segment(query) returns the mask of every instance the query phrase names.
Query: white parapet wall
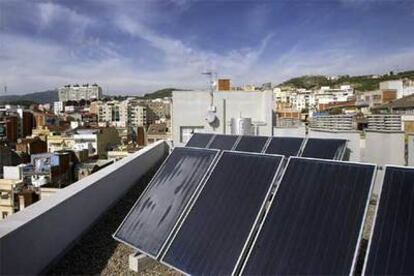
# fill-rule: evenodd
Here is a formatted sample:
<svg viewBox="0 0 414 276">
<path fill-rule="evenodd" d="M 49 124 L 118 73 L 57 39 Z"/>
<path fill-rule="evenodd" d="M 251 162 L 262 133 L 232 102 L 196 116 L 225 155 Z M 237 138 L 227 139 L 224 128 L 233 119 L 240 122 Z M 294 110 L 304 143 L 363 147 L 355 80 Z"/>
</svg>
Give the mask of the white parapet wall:
<svg viewBox="0 0 414 276">
<path fill-rule="evenodd" d="M 168 146 L 164 141 L 159 141 L 73 184 L 61 190 L 54 195 L 38 202 L 0 222 L 0 275 L 8 275 L 12 274 L 29 275 L 42 273 L 54 261 L 59 257 L 115 203 L 143 176 L 164 159 L 168 152 Z"/>
<path fill-rule="evenodd" d="M 366 131 L 366 145 L 364 157 L 364 162 L 372 163 L 377 164 L 379 168 L 376 181 L 374 188 L 374 194 L 378 194 L 380 190 L 380 184 L 381 186 L 384 171 L 383 168 L 386 165 L 397 165 L 402 166 L 406 165 L 405 158 L 405 134 L 400 131 Z"/>
<path fill-rule="evenodd" d="M 306 131 L 305 126 L 300 126 L 298 127 L 274 127 L 273 130 L 273 136 L 280 137 L 305 137 L 306 135 Z"/>
</svg>

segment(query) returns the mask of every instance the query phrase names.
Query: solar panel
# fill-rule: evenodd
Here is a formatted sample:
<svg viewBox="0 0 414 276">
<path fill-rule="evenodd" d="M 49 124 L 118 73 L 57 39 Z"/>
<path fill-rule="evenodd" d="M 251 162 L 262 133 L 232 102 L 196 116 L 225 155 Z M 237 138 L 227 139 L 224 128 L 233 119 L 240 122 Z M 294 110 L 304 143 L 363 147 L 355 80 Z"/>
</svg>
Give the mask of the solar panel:
<svg viewBox="0 0 414 276">
<path fill-rule="evenodd" d="M 188 142 L 187 141 L 186 147 L 191 147 L 206 148 L 213 137 L 215 135 L 211 134 L 199 133 L 194 133 Z"/>
<path fill-rule="evenodd" d="M 218 154 L 217 150 L 186 148 L 175 148 L 158 171 L 149 184 L 147 188 L 137 201 L 120 226 L 114 235 L 114 238 L 129 245 L 138 250 L 150 256 L 157 257 L 167 239 L 197 188 L 200 184 L 202 179 Z"/>
<path fill-rule="evenodd" d="M 297 156 L 298 155 L 302 145 L 304 138 L 294 137 L 272 137 L 270 142 L 265 152 L 265 153 L 272 154 L 278 154 L 283 155 L 287 157 L 293 156 Z"/>
<path fill-rule="evenodd" d="M 209 144 L 209 148 L 213 149 L 226 150 L 232 150 L 237 141 L 239 137 L 240 136 L 230 135 L 215 135 L 210 145 Z"/>
<path fill-rule="evenodd" d="M 326 159 L 330 159 L 341 160 L 345 151 L 346 147 L 346 140 L 342 139 L 325 139 L 309 138 L 306 143 L 305 147 L 302 154 L 303 157 L 308 157 Z"/>
<path fill-rule="evenodd" d="M 269 138 L 270 137 L 256 136 L 241 136 L 241 138 L 237 145 L 235 149 L 237 151 L 250 152 L 261 153 L 266 143 Z"/>
<path fill-rule="evenodd" d="M 376 169 L 374 165 L 291 157 L 287 167 L 255 241 L 251 248 L 242 275 L 297 275 L 301 274 L 316 275 L 341 275 L 353 273 L 358 247 L 362 234 L 362 227 L 367 209 L 374 176 Z"/>
<path fill-rule="evenodd" d="M 162 261 L 185 273 L 195 275 L 229 275 L 233 272 L 244 249 L 246 243 L 259 216 L 260 210 L 264 210 L 265 200 L 269 195 L 272 184 L 282 160 L 282 156 L 234 152 L 224 152 L 211 174 L 172 243 Z"/>
<path fill-rule="evenodd" d="M 386 167 L 382 190 L 380 195 L 373 232 L 368 250 L 364 272 L 368 275 L 414 275 L 414 264 L 413 260 L 414 254 L 414 168 L 390 167 Z"/>
</svg>

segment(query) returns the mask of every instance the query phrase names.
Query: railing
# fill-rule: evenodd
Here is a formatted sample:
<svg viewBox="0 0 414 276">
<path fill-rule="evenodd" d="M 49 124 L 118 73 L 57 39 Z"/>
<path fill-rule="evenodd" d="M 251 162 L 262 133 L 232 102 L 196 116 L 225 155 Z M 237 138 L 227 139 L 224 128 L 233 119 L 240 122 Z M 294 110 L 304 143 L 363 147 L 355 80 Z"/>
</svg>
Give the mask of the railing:
<svg viewBox="0 0 414 276">
<path fill-rule="evenodd" d="M 0 222 L 0 275 L 17 274 L 35 274 L 43 272 L 51 263 L 59 257 L 87 230 L 115 203 L 144 175 L 164 159 L 168 152 L 168 145 L 163 141 L 159 141 L 73 184 L 61 190 L 54 195 L 44 199 L 13 215 Z"/>
</svg>

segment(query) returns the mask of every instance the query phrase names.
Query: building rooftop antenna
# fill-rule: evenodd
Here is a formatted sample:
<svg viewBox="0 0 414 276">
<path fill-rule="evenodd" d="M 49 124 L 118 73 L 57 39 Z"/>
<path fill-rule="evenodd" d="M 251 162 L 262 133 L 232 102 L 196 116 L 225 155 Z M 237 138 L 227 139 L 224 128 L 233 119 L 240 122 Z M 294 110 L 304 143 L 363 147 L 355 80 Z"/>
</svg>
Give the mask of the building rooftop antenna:
<svg viewBox="0 0 414 276">
<path fill-rule="evenodd" d="M 213 106 L 213 101 L 214 83 L 214 79 L 217 75 L 217 73 L 210 71 L 206 71 L 208 72 L 203 72 L 202 75 L 205 75 L 209 77 L 209 83 L 210 101 L 210 106 Z"/>
</svg>

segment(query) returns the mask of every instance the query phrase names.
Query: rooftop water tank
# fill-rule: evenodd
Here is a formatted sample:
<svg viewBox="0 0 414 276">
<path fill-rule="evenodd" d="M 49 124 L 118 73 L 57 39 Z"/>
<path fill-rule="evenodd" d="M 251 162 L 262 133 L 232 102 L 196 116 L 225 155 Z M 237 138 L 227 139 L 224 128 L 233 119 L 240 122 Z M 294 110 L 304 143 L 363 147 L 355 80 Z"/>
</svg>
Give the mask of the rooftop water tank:
<svg viewBox="0 0 414 276">
<path fill-rule="evenodd" d="M 252 120 L 251 118 L 245 118 L 239 117 L 241 118 L 232 118 L 231 121 L 231 133 L 234 135 L 254 135 L 254 131 L 253 127 Z"/>
</svg>

